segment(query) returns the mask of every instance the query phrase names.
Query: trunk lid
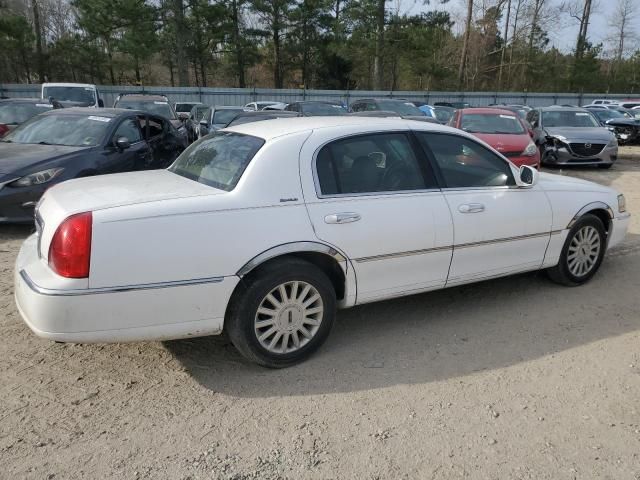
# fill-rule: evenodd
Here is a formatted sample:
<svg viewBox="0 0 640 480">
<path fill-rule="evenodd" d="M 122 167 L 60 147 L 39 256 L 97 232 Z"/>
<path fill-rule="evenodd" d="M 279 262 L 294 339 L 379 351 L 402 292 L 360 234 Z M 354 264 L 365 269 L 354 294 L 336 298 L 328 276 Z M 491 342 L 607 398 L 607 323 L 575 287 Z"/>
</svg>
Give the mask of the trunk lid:
<svg viewBox="0 0 640 480">
<path fill-rule="evenodd" d="M 49 189 L 42 198 L 36 210 L 37 229 L 40 235 L 41 256 L 46 258 L 50 241 L 57 228 L 63 220 L 74 214 L 136 204 L 199 196 L 223 194 L 227 192 L 194 181 L 165 170 L 146 171 L 96 176 L 62 182 Z"/>
</svg>

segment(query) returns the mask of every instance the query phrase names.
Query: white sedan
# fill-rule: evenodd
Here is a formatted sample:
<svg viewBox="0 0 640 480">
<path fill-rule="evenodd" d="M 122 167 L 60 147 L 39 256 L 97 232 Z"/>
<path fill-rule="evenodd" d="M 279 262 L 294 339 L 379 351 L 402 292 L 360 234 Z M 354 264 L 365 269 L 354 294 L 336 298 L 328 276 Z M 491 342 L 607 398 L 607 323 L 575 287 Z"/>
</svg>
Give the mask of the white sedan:
<svg viewBox="0 0 640 480">
<path fill-rule="evenodd" d="M 345 117 L 311 117 L 254 122 L 222 130 L 191 145 L 169 169 L 83 178 L 62 183 L 47 190 L 36 211 L 37 232 L 26 240 L 18 256 L 15 277 L 17 306 L 26 323 L 39 336 L 63 342 L 114 342 L 170 339 L 220 334 L 224 329 L 243 356 L 269 367 L 289 366 L 307 357 L 326 340 L 338 309 L 522 272 L 546 269 L 553 280 L 566 285 L 580 285 L 596 274 L 606 250 L 623 240 L 629 221 L 623 196 L 610 188 L 577 179 L 540 173 L 528 166 L 519 169 L 480 140 L 454 128 L 400 119 Z"/>
</svg>

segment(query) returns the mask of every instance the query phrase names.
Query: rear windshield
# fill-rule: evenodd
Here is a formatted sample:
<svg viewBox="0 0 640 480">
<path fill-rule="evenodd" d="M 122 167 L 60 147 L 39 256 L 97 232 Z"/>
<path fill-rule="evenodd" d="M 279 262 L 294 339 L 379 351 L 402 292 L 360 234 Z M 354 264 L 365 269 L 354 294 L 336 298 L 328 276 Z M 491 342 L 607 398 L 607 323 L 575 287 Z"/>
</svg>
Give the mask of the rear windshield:
<svg viewBox="0 0 640 480">
<path fill-rule="evenodd" d="M 215 110 L 213 118 L 213 123 L 217 125 L 226 125 L 232 120 L 240 113 L 244 111 L 244 110 L 240 108 L 238 109 L 225 109 Z"/>
<path fill-rule="evenodd" d="M 43 98 L 47 99 L 52 96 L 55 100 L 62 101 L 78 102 L 90 106 L 95 105 L 95 92 L 93 88 L 89 87 L 67 86 L 49 86 L 43 88 L 42 94 Z"/>
<path fill-rule="evenodd" d="M 340 105 L 336 104 L 324 103 L 313 103 L 301 104 L 301 110 L 304 116 L 336 116 L 347 115 L 347 111 Z"/>
<path fill-rule="evenodd" d="M 123 99 L 118 101 L 114 107 L 119 108 L 144 111 L 150 113 L 163 116 L 170 119 L 174 119 L 176 118 L 168 102 L 164 101 L 151 101 L 149 100 L 145 101 L 129 100 Z"/>
<path fill-rule="evenodd" d="M 171 172 L 209 186 L 227 191 L 231 191 L 235 187 L 247 166 L 264 143 L 263 139 L 231 132 L 217 132 L 193 144 L 184 151 L 169 168 Z"/>
<path fill-rule="evenodd" d="M 402 116 L 425 116 L 425 113 L 410 102 L 397 101 L 391 100 L 378 100 L 378 104 L 380 108 L 380 110 L 391 111 L 395 112 Z"/>
<path fill-rule="evenodd" d="M 434 112 L 435 116 L 438 121 L 446 123 L 450 120 L 454 113 L 455 109 L 447 107 L 434 107 Z"/>
<path fill-rule="evenodd" d="M 40 113 L 51 110 L 53 106 L 46 104 L 20 103 L 9 102 L 5 103 L 0 102 L 0 124 L 14 125 L 23 123 L 32 117 Z"/>
<path fill-rule="evenodd" d="M 194 105 L 195 104 L 189 103 L 176 103 L 175 108 L 176 112 L 190 112 Z"/>
<path fill-rule="evenodd" d="M 525 131 L 520 121 L 515 115 L 499 114 L 475 114 L 465 114 L 462 116 L 461 125 L 462 130 L 472 133 L 497 134 L 523 134 Z"/>
</svg>

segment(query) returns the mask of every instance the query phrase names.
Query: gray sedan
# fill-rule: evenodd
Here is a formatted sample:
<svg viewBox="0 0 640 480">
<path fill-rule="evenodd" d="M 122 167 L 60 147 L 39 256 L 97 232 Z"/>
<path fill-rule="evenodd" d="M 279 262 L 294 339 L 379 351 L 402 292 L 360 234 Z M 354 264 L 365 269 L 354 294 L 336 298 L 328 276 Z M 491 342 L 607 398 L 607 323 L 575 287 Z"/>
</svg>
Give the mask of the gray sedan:
<svg viewBox="0 0 640 480">
<path fill-rule="evenodd" d="M 553 165 L 596 165 L 602 168 L 610 168 L 617 158 L 618 146 L 617 140 L 614 134 L 606 128 L 602 127 L 598 119 L 589 110 L 582 108 L 560 107 L 546 107 L 532 110 L 527 114 L 527 118 L 533 129 L 533 137 L 540 150 L 542 164 Z"/>
</svg>

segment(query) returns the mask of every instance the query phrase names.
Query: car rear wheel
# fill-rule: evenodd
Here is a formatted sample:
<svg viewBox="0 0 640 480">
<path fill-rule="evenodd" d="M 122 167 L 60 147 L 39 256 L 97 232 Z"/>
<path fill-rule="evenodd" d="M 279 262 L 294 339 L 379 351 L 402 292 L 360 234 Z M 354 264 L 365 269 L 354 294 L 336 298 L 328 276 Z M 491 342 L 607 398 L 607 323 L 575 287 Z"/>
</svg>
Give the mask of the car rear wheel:
<svg viewBox="0 0 640 480">
<path fill-rule="evenodd" d="M 323 344 L 329 334 L 335 318 L 336 306 L 335 291 L 331 282 L 321 270 L 308 262 L 296 259 L 287 259 L 265 267 L 256 273 L 234 297 L 231 303 L 224 326 L 232 342 L 239 352 L 249 360 L 267 367 L 278 368 L 290 366 L 305 360 Z"/>
<path fill-rule="evenodd" d="M 561 253 L 559 263 L 554 267 L 547 270 L 549 277 L 557 283 L 569 286 L 575 286 L 583 284 L 593 277 L 601 265 L 606 250 L 606 235 L 604 225 L 599 218 L 591 214 L 586 214 L 579 218 L 569 232 Z"/>
</svg>

